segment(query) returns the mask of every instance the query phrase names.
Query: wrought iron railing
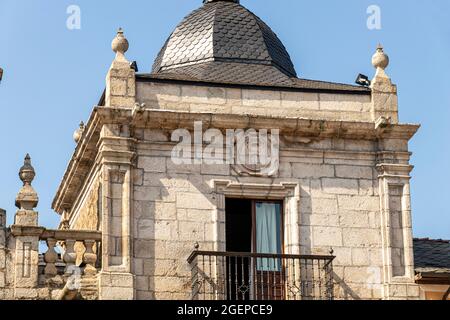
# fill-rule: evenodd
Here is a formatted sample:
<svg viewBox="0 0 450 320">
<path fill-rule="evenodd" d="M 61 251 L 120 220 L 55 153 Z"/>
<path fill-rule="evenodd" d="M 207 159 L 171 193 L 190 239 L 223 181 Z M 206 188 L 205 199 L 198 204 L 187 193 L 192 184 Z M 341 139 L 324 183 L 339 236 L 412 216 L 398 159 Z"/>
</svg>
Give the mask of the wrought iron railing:
<svg viewBox="0 0 450 320">
<path fill-rule="evenodd" d="M 235 301 L 252 300 L 333 300 L 334 296 L 333 289 L 333 264 L 334 256 L 292 255 L 259 254 L 227 252 L 216 252 L 194 251 L 188 259 L 192 274 L 192 300 L 231 300 Z"/>
</svg>

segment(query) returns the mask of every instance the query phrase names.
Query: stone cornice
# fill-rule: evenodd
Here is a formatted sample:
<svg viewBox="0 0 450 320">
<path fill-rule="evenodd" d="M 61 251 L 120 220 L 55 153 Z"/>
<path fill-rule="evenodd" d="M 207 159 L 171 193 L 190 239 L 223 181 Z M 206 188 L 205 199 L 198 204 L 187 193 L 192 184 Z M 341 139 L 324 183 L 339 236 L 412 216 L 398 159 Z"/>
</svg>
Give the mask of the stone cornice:
<svg viewBox="0 0 450 320">
<path fill-rule="evenodd" d="M 103 107 L 97 107 L 98 116 L 103 119 L 105 123 L 130 124 L 135 127 L 152 128 L 177 129 L 181 128 L 192 129 L 195 121 L 202 121 L 203 125 L 203 129 L 213 128 L 222 129 L 245 129 L 249 128 L 260 129 L 279 129 L 280 133 L 298 135 L 307 137 L 328 138 L 338 138 L 361 139 L 375 140 L 380 139 L 403 139 L 410 140 L 421 126 L 417 124 L 391 124 L 381 130 L 377 128 L 374 122 L 334 121 L 316 119 L 294 118 L 232 114 L 202 113 L 196 113 L 147 109 L 137 112 L 133 110 L 121 108 L 114 109 Z"/>
<path fill-rule="evenodd" d="M 102 238 L 102 233 L 98 231 L 82 230 L 55 230 L 47 229 L 43 227 L 24 226 L 16 225 L 11 225 L 11 234 L 15 236 L 35 236 L 40 238 L 40 240 L 54 239 L 63 240 L 75 240 L 79 241 L 84 240 L 89 240 L 100 241 Z"/>
<path fill-rule="evenodd" d="M 411 179 L 410 174 L 414 168 L 412 165 L 400 164 L 381 163 L 376 166 L 377 170 L 379 173 L 379 178 L 389 177 L 394 178 L 400 178 Z"/>
<path fill-rule="evenodd" d="M 280 199 L 288 197 L 293 197 L 298 193 L 298 189 L 296 192 L 298 185 L 294 183 L 287 182 L 283 182 L 278 184 L 250 184 L 233 182 L 228 180 L 213 180 L 212 183 L 214 189 L 216 193 L 225 194 L 226 196 L 239 197 L 248 197 L 258 199 Z"/>
<path fill-rule="evenodd" d="M 316 119 L 292 118 L 230 114 L 195 113 L 145 109 L 136 109 L 112 107 L 96 107 L 92 113 L 82 137 L 70 161 L 52 204 L 52 208 L 60 214 L 70 209 L 84 183 L 90 168 L 94 163 L 99 161 L 100 130 L 103 124 L 115 124 L 128 125 L 132 128 L 163 128 L 167 130 L 173 130 L 181 128 L 192 129 L 195 121 L 202 121 L 204 130 L 209 128 L 226 129 L 279 129 L 281 134 L 299 136 L 318 139 L 333 138 L 364 140 L 395 139 L 410 140 L 415 134 L 420 126 L 416 124 L 391 124 L 379 131 L 374 122 L 328 121 Z M 133 161 L 133 153 L 123 150 L 122 161 L 128 162 Z M 111 152 L 108 151 L 105 155 L 111 156 Z"/>
<path fill-rule="evenodd" d="M 71 189 L 75 192 L 82 188 L 82 184 L 88 173 L 89 169 L 93 164 L 92 158 L 95 159 L 96 145 L 99 138 L 100 130 L 99 119 L 95 110 L 95 108 L 88 122 L 85 130 L 72 156 L 52 203 L 52 207 L 57 213 L 62 214 L 65 210 L 69 210 L 72 206 L 75 199 L 68 198 L 67 195 L 72 195 Z"/>
<path fill-rule="evenodd" d="M 46 229 L 43 227 L 32 226 L 28 226 L 12 225 L 11 228 L 11 234 L 16 237 L 19 236 L 35 236 L 39 237 L 43 234 Z"/>
</svg>

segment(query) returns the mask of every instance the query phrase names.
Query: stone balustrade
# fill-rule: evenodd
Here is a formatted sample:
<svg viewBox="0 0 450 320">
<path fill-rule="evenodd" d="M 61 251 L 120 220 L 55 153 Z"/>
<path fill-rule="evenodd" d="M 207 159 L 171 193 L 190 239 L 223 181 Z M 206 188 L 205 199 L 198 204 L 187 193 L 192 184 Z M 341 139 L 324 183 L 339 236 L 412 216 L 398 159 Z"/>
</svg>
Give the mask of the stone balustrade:
<svg viewBox="0 0 450 320">
<path fill-rule="evenodd" d="M 31 162 L 31 157 L 26 155 L 23 166 L 19 169 L 19 176 L 23 184 L 16 198 L 16 205 L 18 209 L 14 217 L 14 223 L 8 228 L 6 224 L 6 212 L 0 208 L 0 300 L 7 299 L 47 300 L 52 299 L 68 300 L 75 299 L 83 299 L 94 300 L 98 299 L 98 271 L 101 267 L 97 257 L 101 256 L 101 243 L 102 235 L 100 231 L 77 230 L 70 230 L 66 216 L 62 216 L 61 230 L 51 230 L 39 225 L 37 207 L 40 198 L 31 184 L 36 174 Z M 45 241 L 47 248 L 42 245 Z"/>
<path fill-rule="evenodd" d="M 95 231 L 69 230 L 51 230 L 40 227 L 34 227 L 12 226 L 11 229 L 13 235 L 18 236 L 38 236 L 40 241 L 44 241 L 47 245 L 47 250 L 44 254 L 44 263 L 45 261 L 44 275 L 50 278 L 58 275 L 58 270 L 56 266 L 59 256 L 56 250 L 58 247 L 62 249 L 62 260 L 65 265 L 64 275 L 71 275 L 77 267 L 76 262 L 80 259 L 82 268 L 82 275 L 89 276 L 93 276 L 97 274 L 97 265 L 98 253 L 100 248 L 101 232 Z M 80 251 L 75 248 L 77 243 L 83 244 L 84 249 Z"/>
</svg>

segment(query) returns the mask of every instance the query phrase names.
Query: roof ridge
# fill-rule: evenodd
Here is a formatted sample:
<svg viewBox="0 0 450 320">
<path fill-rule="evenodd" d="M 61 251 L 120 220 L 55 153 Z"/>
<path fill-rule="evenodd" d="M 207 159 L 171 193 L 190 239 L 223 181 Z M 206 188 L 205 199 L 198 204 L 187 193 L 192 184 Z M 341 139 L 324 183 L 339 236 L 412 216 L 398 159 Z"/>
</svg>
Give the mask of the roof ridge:
<svg viewBox="0 0 450 320">
<path fill-rule="evenodd" d="M 296 71 L 290 55 L 286 47 L 276 33 L 258 16 L 251 11 L 246 8 L 245 9 L 249 12 L 255 17 L 256 22 L 259 26 L 258 30 L 261 34 L 264 41 L 264 45 L 266 48 L 267 52 L 269 52 L 270 60 L 273 66 L 280 70 L 281 72 L 286 73 L 293 78 L 297 78 L 297 73 Z M 271 54 L 267 41 L 276 39 L 274 40 L 280 42 L 276 45 L 280 45 L 287 55 L 290 66 L 289 67 L 293 70 L 289 70 L 277 63 L 273 56 Z M 275 39 L 268 39 L 264 31 L 270 32 Z"/>
<path fill-rule="evenodd" d="M 216 14 L 218 10 L 219 6 L 214 6 L 214 12 L 212 30 L 212 41 L 213 43 L 214 44 L 216 31 L 217 29 L 217 14 Z M 215 46 L 213 44 L 212 52 L 212 59 L 215 60 L 216 58 L 216 50 Z"/>
</svg>

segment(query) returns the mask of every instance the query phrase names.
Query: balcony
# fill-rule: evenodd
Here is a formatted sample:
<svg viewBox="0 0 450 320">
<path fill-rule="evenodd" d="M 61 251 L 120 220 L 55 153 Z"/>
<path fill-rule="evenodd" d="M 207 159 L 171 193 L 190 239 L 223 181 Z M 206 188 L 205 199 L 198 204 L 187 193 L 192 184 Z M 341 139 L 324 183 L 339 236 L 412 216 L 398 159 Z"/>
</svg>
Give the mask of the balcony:
<svg viewBox="0 0 450 320">
<path fill-rule="evenodd" d="M 229 300 L 233 301 L 260 300 L 334 300 L 333 281 L 333 264 L 334 256 L 280 255 L 272 254 L 261 254 L 226 252 L 216 252 L 194 251 L 187 261 L 191 265 L 192 281 L 192 300 Z"/>
</svg>

